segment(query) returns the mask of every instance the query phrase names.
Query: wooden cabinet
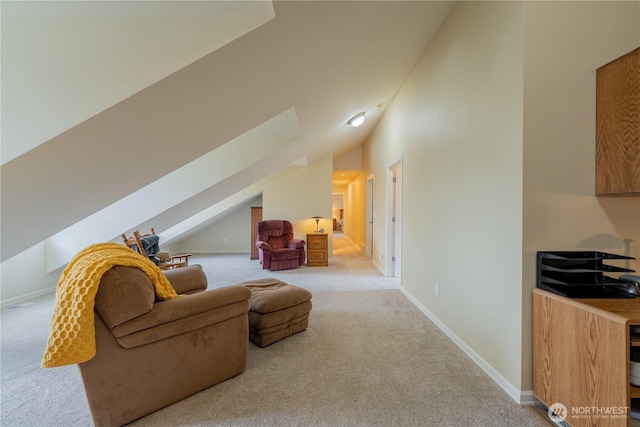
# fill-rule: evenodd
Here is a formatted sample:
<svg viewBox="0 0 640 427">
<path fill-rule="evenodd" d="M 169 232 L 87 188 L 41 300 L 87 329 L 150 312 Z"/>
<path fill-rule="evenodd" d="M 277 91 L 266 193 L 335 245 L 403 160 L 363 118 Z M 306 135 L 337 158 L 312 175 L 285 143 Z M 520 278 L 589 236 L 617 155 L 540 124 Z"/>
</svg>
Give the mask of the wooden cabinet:
<svg viewBox="0 0 640 427">
<path fill-rule="evenodd" d="M 640 48 L 633 51 L 598 69 L 596 73 L 596 195 L 640 195 Z"/>
<path fill-rule="evenodd" d="M 630 326 L 640 325 L 640 298 L 630 299 L 571 299 L 536 288 L 533 295 L 533 367 L 534 395 L 548 407 L 559 402 L 567 408 L 566 420 L 572 427 L 591 426 L 623 427 L 639 425 L 638 421 L 630 418 L 631 398 L 640 398 L 640 388 L 630 385 L 630 347 L 639 343 L 631 343 Z"/>
<path fill-rule="evenodd" d="M 328 266 L 328 235 L 323 233 L 314 233 L 312 234 L 307 234 L 307 266 Z"/>
<path fill-rule="evenodd" d="M 250 259 L 254 260 L 259 258 L 258 248 L 255 246 L 257 233 L 257 229 L 256 226 L 258 222 L 262 221 L 262 207 L 251 207 L 251 226 Z"/>
</svg>

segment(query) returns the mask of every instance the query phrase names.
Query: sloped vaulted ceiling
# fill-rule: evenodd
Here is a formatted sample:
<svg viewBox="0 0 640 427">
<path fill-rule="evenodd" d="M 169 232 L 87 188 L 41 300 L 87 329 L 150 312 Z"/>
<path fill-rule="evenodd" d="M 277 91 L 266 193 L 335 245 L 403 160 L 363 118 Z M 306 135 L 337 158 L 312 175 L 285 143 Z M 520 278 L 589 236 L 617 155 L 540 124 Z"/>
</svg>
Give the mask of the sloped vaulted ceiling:
<svg viewBox="0 0 640 427">
<path fill-rule="evenodd" d="M 6 259 L 136 191 L 287 110 L 295 108 L 301 137 L 286 149 L 291 162 L 305 155 L 312 162 L 321 156 L 349 149 L 361 144 L 374 125 L 376 117 L 375 106 L 392 98 L 453 6 L 452 2 L 340 2 L 287 1 L 274 4 L 275 18 L 187 66 L 6 163 L 2 167 L 2 260 Z M 364 109 L 371 119 L 355 132 L 344 124 L 350 116 Z M 94 52 L 87 62 L 99 57 L 99 52 Z"/>
<path fill-rule="evenodd" d="M 1 158 L 3 164 L 72 127 L 274 18 L 275 14 L 271 1 L 76 1 L 2 1 L 0 8 L 2 16 L 2 112 L 3 116 Z"/>
</svg>

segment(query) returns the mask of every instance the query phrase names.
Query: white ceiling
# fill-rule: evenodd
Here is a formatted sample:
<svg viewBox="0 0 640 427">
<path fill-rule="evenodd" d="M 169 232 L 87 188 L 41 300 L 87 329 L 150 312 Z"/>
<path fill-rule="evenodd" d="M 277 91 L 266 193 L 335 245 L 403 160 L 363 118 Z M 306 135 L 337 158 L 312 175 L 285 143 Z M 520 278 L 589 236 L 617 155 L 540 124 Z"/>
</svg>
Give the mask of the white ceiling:
<svg viewBox="0 0 640 427">
<path fill-rule="evenodd" d="M 3 164 L 139 91 L 274 18 L 275 14 L 270 1 L 38 1 L 2 1 L 2 141 L 0 156 Z"/>
<path fill-rule="evenodd" d="M 333 176 L 332 178 L 334 186 L 340 186 L 347 185 L 357 177 L 360 171 L 348 170 L 338 170 L 333 172 Z"/>
<path fill-rule="evenodd" d="M 212 206 L 222 194 L 232 194 L 244 188 L 225 188 L 239 182 L 249 185 L 283 166 L 304 158 L 309 164 L 327 155 L 340 155 L 362 144 L 455 4 L 449 1 L 334 1 L 231 2 L 104 2 L 98 11 L 77 13 L 69 20 L 66 7 L 77 2 L 33 2 L 36 17 L 24 18 L 18 13 L 5 15 L 9 2 L 2 1 L 2 153 L 15 158 L 2 164 L 2 259 L 10 257 L 136 191 L 287 110 L 295 108 L 300 136 L 297 141 L 235 175 L 229 183 L 209 183 L 212 187 L 172 208 L 173 222 Z M 42 43 L 41 56 L 23 55 L 17 47 L 5 50 L 5 42 L 16 33 L 29 53 L 29 37 Z M 359 111 L 367 111 L 367 122 L 357 130 L 347 126 L 346 121 Z M 236 22 L 231 17 L 238 17 L 238 26 L 228 25 L 229 35 L 206 31 L 216 22 Z M 153 52 L 165 45 L 174 47 L 150 56 L 155 61 L 132 65 L 141 53 Z M 146 160 L 124 174 L 117 165 L 130 158 Z M 167 156 L 152 147 L 174 146 L 178 141 L 180 149 Z M 113 4 L 140 6 L 117 14 L 108 8 Z M 101 36 L 103 41 L 87 49 L 81 41 Z M 180 66 L 205 54 L 203 58 L 181 69 Z M 100 83 L 112 74 L 118 76 L 107 83 Z M 46 19 L 37 17 L 42 5 Z"/>
</svg>

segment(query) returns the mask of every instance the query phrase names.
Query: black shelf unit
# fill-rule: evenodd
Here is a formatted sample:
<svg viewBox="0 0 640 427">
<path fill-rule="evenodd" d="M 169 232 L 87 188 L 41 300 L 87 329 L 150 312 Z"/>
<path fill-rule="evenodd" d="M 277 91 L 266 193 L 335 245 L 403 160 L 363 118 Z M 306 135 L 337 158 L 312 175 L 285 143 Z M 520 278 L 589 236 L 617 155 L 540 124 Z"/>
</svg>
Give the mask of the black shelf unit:
<svg viewBox="0 0 640 427">
<path fill-rule="evenodd" d="M 629 283 L 607 275 L 604 273 L 632 273 L 634 270 L 604 264 L 605 261 L 618 260 L 632 260 L 636 258 L 596 251 L 558 251 L 544 252 L 537 252 L 537 287 L 571 298 L 635 298 L 634 294 L 627 292 Z"/>
</svg>

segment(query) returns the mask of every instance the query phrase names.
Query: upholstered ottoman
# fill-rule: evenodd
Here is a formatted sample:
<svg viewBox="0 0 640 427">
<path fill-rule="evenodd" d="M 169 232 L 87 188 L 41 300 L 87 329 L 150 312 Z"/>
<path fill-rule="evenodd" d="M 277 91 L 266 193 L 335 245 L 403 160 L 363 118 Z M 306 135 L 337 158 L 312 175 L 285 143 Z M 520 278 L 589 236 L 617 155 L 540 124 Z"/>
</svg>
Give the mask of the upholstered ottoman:
<svg viewBox="0 0 640 427">
<path fill-rule="evenodd" d="M 240 283 L 239 285 L 247 287 L 251 291 L 249 318 L 249 339 L 255 344 L 261 347 L 265 347 L 284 338 L 304 330 L 308 327 L 308 318 L 312 305 L 311 301 L 312 295 L 309 291 L 303 288 L 287 284 L 277 279 L 269 278 Z"/>
</svg>

